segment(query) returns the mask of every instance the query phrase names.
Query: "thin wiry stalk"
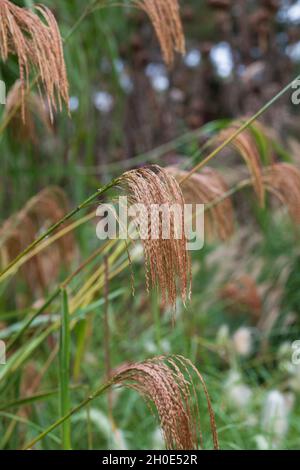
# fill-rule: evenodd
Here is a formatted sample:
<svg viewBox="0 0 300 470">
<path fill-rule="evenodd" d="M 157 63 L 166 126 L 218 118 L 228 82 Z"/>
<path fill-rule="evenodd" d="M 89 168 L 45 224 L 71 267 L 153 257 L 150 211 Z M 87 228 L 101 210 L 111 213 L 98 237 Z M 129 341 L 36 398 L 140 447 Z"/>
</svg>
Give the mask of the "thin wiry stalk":
<svg viewBox="0 0 300 470">
<path fill-rule="evenodd" d="M 32 324 L 36 318 L 46 311 L 46 310 L 54 301 L 60 295 L 61 291 L 66 289 L 71 282 L 80 272 L 86 268 L 88 264 L 94 260 L 102 251 L 104 251 L 106 246 L 104 245 L 98 249 L 87 259 L 71 274 L 62 282 L 58 288 L 53 291 L 45 301 L 25 323 L 18 333 L 12 337 L 7 346 L 7 352 L 11 350 L 24 334 Z"/>
<path fill-rule="evenodd" d="M 64 39 L 64 42 L 67 42 L 73 34 L 79 27 L 86 18 L 93 10 L 95 4 L 101 2 L 101 0 L 94 0 L 88 5 L 87 5 L 83 12 L 78 19 L 71 28 L 68 33 Z M 16 102 L 14 107 L 12 108 L 10 112 L 6 114 L 0 125 L 0 135 L 2 134 L 9 124 L 22 105 L 22 95 Z M 31 83 L 25 88 L 24 93 L 24 98 L 28 95 L 32 88 L 39 83 L 40 78 L 40 74 L 38 72 Z"/>
</svg>

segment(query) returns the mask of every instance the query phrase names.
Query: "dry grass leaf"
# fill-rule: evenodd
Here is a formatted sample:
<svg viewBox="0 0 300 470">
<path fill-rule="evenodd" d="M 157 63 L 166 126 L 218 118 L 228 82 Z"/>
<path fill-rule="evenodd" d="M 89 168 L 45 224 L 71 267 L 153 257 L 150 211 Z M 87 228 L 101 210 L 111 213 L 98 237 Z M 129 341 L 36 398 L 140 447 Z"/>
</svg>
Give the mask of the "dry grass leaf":
<svg viewBox="0 0 300 470">
<path fill-rule="evenodd" d="M 16 112 L 10 123 L 10 126 L 13 132 L 15 138 L 19 141 L 30 141 L 35 144 L 38 144 L 37 120 L 41 123 L 44 129 L 49 133 L 53 133 L 53 128 L 51 124 L 50 116 L 46 106 L 40 95 L 30 92 L 25 97 L 23 105 L 24 120 L 20 112 Z M 14 109 L 20 101 L 22 97 L 22 82 L 18 79 L 9 91 L 6 102 L 5 112 L 5 116 L 8 116 Z"/>
<path fill-rule="evenodd" d="M 51 117 L 53 116 L 53 111 L 60 110 L 64 101 L 68 108 L 69 103 L 68 88 L 68 84 L 63 53 L 62 42 L 59 30 L 55 19 L 52 13 L 47 7 L 41 6 L 36 6 L 36 10 L 40 16 L 28 9 L 20 7 L 7 0 L 0 0 L 0 55 L 5 62 L 10 54 L 16 54 L 19 62 L 20 78 L 22 85 L 22 99 L 23 119 L 25 119 L 24 101 L 25 97 L 25 91 L 29 86 L 30 70 L 39 73 L 39 83 L 46 95 Z"/>
<path fill-rule="evenodd" d="M 0 230 L 0 260 L 3 268 L 32 242 L 36 239 L 40 232 L 45 230 L 54 223 L 61 219 L 66 213 L 68 209 L 68 205 L 64 193 L 60 188 L 54 187 L 50 187 L 45 189 L 32 198 L 28 202 L 22 210 L 5 221 Z M 75 240 L 71 232 L 27 261 L 22 268 L 22 272 L 30 289 L 36 294 L 42 294 L 47 287 L 57 279 L 62 264 L 68 265 L 74 257 L 75 249 Z"/>
<path fill-rule="evenodd" d="M 266 188 L 280 200 L 288 209 L 291 218 L 296 224 L 300 224 L 300 170 L 294 165 L 286 163 L 277 163 L 267 168 L 265 172 L 264 179 Z"/>
<path fill-rule="evenodd" d="M 249 313 L 253 321 L 256 323 L 261 316 L 262 310 L 262 301 L 255 280 L 250 276 L 245 274 L 225 284 L 220 293 L 221 299 L 226 302 L 226 306 L 234 313 Z"/>
<path fill-rule="evenodd" d="M 180 16 L 178 0 L 131 0 L 134 5 L 145 12 L 149 16 L 159 40 L 163 55 L 164 60 L 168 66 L 173 64 L 176 52 L 183 54 L 185 53 L 185 40 Z"/>
<path fill-rule="evenodd" d="M 257 195 L 260 205 L 264 206 L 265 194 L 263 179 L 263 174 L 260 156 L 254 136 L 248 128 L 235 138 L 231 144 L 231 147 L 243 158 L 247 165 L 251 174 L 253 185 Z M 241 123 L 237 122 L 232 124 L 232 125 L 217 135 L 217 140 L 223 142 L 228 138 L 239 128 Z"/>
<path fill-rule="evenodd" d="M 218 441 L 214 415 L 206 385 L 201 375 L 190 361 L 181 356 L 171 356 L 169 357 L 158 357 L 144 362 L 126 365 L 119 368 L 112 378 L 113 383 L 135 390 L 145 399 L 151 410 L 153 404 L 157 411 L 167 449 L 190 450 L 198 449 L 203 447 L 203 440 L 200 420 L 199 385 L 203 389 L 210 418 L 212 438 L 214 448 L 218 449 Z"/>
<path fill-rule="evenodd" d="M 221 175 L 214 169 L 207 167 L 200 172 L 192 175 L 182 183 L 181 186 L 186 204 L 207 204 L 216 201 L 224 195 L 228 190 L 227 184 Z M 227 197 L 214 205 L 206 212 L 205 227 L 207 234 L 213 236 L 217 235 L 222 240 L 226 240 L 234 233 L 234 213 L 231 198 Z M 179 181 L 183 179 L 187 173 L 174 167 L 170 167 L 166 169 Z"/>
<path fill-rule="evenodd" d="M 140 216 L 139 221 L 141 229 L 140 234 L 144 249 L 147 289 L 151 286 L 160 286 L 163 302 L 175 306 L 178 289 L 178 282 L 182 299 L 184 302 L 190 297 L 191 273 L 190 257 L 187 251 L 187 243 L 184 226 L 184 199 L 180 187 L 174 178 L 166 171 L 160 167 L 156 166 L 128 171 L 121 176 L 120 183 L 127 190 L 130 204 L 142 204 L 144 209 Z M 169 238 L 164 238 L 165 216 L 170 222 Z M 164 215 L 155 211 L 157 217 L 152 218 L 153 210 L 163 206 L 166 211 Z M 176 207 L 175 216 L 172 208 Z"/>
</svg>

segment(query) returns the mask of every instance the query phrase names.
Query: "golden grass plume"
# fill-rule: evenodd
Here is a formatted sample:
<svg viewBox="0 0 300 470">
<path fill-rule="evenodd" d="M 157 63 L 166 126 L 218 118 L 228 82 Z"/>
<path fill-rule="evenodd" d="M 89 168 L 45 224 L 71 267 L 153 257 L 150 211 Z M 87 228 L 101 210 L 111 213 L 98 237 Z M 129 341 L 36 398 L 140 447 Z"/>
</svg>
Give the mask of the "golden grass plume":
<svg viewBox="0 0 300 470">
<path fill-rule="evenodd" d="M 180 15 L 178 0 L 131 0 L 134 5 L 145 12 L 149 16 L 159 40 L 163 55 L 164 60 L 169 67 L 174 61 L 176 51 L 184 55 L 185 51 L 185 40 Z"/>
<path fill-rule="evenodd" d="M 167 449 L 190 450 L 198 449 L 203 447 L 203 441 L 200 417 L 200 387 L 204 393 L 209 414 L 213 445 L 216 450 L 218 446 L 218 439 L 214 415 L 209 396 L 204 380 L 199 372 L 191 362 L 182 356 L 162 356 L 143 362 L 120 366 L 112 378 L 112 382 L 136 391 L 144 398 L 151 410 L 155 407 L 159 418 L 165 443 Z"/>
<path fill-rule="evenodd" d="M 16 54 L 18 59 L 22 92 L 23 119 L 25 118 L 24 111 L 24 102 L 25 92 L 29 85 L 30 71 L 38 72 L 39 84 L 46 94 L 51 117 L 53 116 L 53 111 L 61 110 L 63 101 L 69 107 L 68 83 L 63 53 L 62 42 L 59 30 L 54 16 L 48 8 L 43 6 L 35 6 L 37 13 L 25 8 L 21 8 L 8 0 L 0 0 L 0 53 L 2 60 L 6 61 L 10 54 Z"/>
<path fill-rule="evenodd" d="M 124 187 L 128 194 L 130 204 L 143 204 L 144 211 L 140 214 L 138 222 L 140 234 L 144 249 L 146 276 L 147 287 L 149 292 L 150 284 L 161 288 L 163 302 L 174 306 L 176 301 L 178 289 L 180 289 L 181 297 L 184 303 L 190 297 L 191 285 L 191 263 L 187 248 L 187 241 L 184 226 L 184 200 L 181 189 L 175 179 L 164 169 L 156 165 L 129 171 L 123 174 L 119 183 Z M 170 223 L 169 237 L 164 239 L 164 226 L 165 216 Z M 153 208 L 162 208 L 166 210 L 165 214 L 158 213 L 156 217 L 152 218 Z M 173 210 L 174 206 L 176 208 L 175 215 Z"/>
</svg>

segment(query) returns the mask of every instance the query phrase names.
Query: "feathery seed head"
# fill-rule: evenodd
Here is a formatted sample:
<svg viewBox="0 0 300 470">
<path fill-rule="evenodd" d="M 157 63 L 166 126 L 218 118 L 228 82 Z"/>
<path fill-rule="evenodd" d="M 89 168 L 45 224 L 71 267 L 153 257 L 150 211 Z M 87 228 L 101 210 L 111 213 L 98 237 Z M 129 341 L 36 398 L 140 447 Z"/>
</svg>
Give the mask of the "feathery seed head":
<svg viewBox="0 0 300 470">
<path fill-rule="evenodd" d="M 190 361 L 181 356 L 172 356 L 168 357 L 157 357 L 143 362 L 121 366 L 112 377 L 112 383 L 120 385 L 135 390 L 143 396 L 150 407 L 154 404 L 157 411 L 167 449 L 190 450 L 197 449 L 203 446 L 202 434 L 200 422 L 198 386 L 195 381 L 199 382 L 204 392 L 210 417 L 211 432 L 214 448 L 218 448 L 218 440 L 214 416 L 209 397 L 203 378 Z"/>
<path fill-rule="evenodd" d="M 134 5 L 144 11 L 149 17 L 152 23 L 159 41 L 166 64 L 170 66 L 174 61 L 176 51 L 184 55 L 185 52 L 185 40 L 181 21 L 180 17 L 178 0 L 132 0 Z"/>
<path fill-rule="evenodd" d="M 20 79 L 22 84 L 22 101 L 23 119 L 25 119 L 24 100 L 26 90 L 29 86 L 30 71 L 33 70 L 38 73 L 39 82 L 47 97 L 51 118 L 53 117 L 53 111 L 57 111 L 57 104 L 60 111 L 64 100 L 68 108 L 69 99 L 68 94 L 68 84 L 63 53 L 62 42 L 59 30 L 55 19 L 51 11 L 47 8 L 43 6 L 36 6 L 36 10 L 40 16 L 28 9 L 19 7 L 8 0 L 0 0 L 0 55 L 2 60 L 6 61 L 9 54 L 16 54 L 19 62 Z"/>
<path fill-rule="evenodd" d="M 264 204 L 265 192 L 263 180 L 261 161 L 260 155 L 254 138 L 251 132 L 248 128 L 235 138 L 231 144 L 231 146 L 237 153 L 241 155 L 250 171 L 253 182 L 253 185 L 258 198 L 259 202 L 263 207 Z M 226 129 L 219 134 L 217 140 L 223 142 L 233 134 L 240 126 L 241 122 L 236 122 Z"/>
<path fill-rule="evenodd" d="M 128 191 L 130 204 L 143 204 L 143 211 L 140 215 L 139 229 L 145 227 L 145 217 L 146 223 L 145 233 L 140 233 L 144 249 L 147 289 L 151 285 L 160 287 L 164 304 L 167 300 L 170 305 L 175 306 L 179 280 L 181 296 L 184 303 L 190 295 L 191 273 L 190 257 L 187 251 L 187 243 L 184 224 L 184 199 L 180 188 L 175 179 L 159 166 L 155 165 L 147 168 L 143 168 L 129 171 L 123 174 L 120 181 L 121 185 Z M 165 238 L 164 233 L 165 219 L 168 219 L 170 225 L 169 236 Z M 153 217 L 153 209 L 158 210 L 157 217 Z M 164 213 L 159 212 L 163 206 Z M 174 215 L 174 206 L 176 210 Z"/>
</svg>

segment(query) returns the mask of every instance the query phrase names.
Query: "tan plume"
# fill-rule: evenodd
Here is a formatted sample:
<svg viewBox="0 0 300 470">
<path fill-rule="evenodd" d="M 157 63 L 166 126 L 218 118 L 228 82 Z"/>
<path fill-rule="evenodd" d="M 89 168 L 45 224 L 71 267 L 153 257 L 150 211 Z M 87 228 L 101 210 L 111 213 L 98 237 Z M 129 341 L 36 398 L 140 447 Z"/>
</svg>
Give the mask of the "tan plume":
<svg viewBox="0 0 300 470">
<path fill-rule="evenodd" d="M 53 111 L 60 110 L 64 101 L 68 107 L 69 100 L 68 93 L 68 84 L 63 53 L 62 42 L 59 30 L 55 19 L 52 13 L 47 7 L 41 6 L 36 6 L 36 10 L 40 16 L 28 9 L 20 7 L 7 0 L 0 0 L 0 55 L 5 62 L 10 54 L 16 54 L 18 58 L 21 84 L 22 83 L 23 118 L 25 118 L 24 111 L 24 100 L 26 89 L 29 85 L 30 72 L 32 70 L 38 74 L 39 83 L 46 95 L 51 117 L 53 116 Z"/>
<path fill-rule="evenodd" d="M 175 52 L 183 54 L 185 53 L 185 40 L 180 16 L 178 0 L 131 0 L 134 5 L 146 12 L 152 23 L 160 43 L 164 59 L 167 65 L 170 65 L 174 62 Z"/>
<path fill-rule="evenodd" d="M 131 203 L 143 205 L 144 211 L 140 214 L 138 222 L 141 237 L 144 249 L 147 287 L 149 291 L 150 285 L 160 287 L 162 294 L 163 302 L 167 302 L 174 306 L 177 298 L 178 284 L 184 303 L 190 295 L 191 275 L 191 266 L 190 259 L 187 249 L 187 242 L 184 227 L 184 199 L 180 187 L 174 178 L 160 166 L 154 166 L 129 171 L 123 174 L 120 180 L 121 185 L 125 187 Z M 165 221 L 169 222 L 169 236 L 164 238 Z M 163 207 L 165 211 L 164 215 L 156 209 Z"/>
</svg>

